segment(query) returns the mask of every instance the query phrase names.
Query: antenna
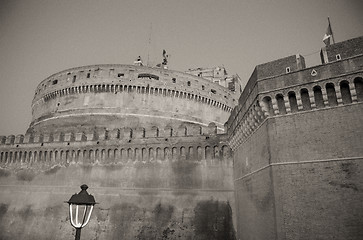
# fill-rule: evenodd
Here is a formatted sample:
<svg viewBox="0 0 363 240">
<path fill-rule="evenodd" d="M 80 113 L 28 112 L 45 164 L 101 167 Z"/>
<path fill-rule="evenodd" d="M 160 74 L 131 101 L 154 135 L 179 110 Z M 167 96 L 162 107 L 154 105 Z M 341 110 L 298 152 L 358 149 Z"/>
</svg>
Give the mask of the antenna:
<svg viewBox="0 0 363 240">
<path fill-rule="evenodd" d="M 149 56 L 151 41 L 152 27 L 152 23 L 151 21 L 150 26 L 149 38 L 148 43 L 148 48 L 147 63 L 148 68 L 149 66 Z"/>
</svg>

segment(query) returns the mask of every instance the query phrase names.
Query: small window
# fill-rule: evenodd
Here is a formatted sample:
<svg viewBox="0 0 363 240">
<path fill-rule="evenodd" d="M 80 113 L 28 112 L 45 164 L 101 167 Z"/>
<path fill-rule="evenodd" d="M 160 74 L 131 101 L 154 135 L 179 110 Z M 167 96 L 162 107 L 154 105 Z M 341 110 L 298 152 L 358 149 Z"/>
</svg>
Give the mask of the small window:
<svg viewBox="0 0 363 240">
<path fill-rule="evenodd" d="M 290 73 L 290 67 L 286 67 L 286 73 Z"/>
<path fill-rule="evenodd" d="M 73 78 L 73 84 L 76 80 L 76 75 L 74 75 Z"/>
<path fill-rule="evenodd" d="M 337 61 L 341 60 L 341 55 L 339 54 L 336 55 L 336 59 Z"/>
<path fill-rule="evenodd" d="M 71 73 L 72 72 L 68 72 L 67 75 L 70 75 Z"/>
<path fill-rule="evenodd" d="M 176 83 L 176 78 L 172 78 L 172 83 Z"/>
<path fill-rule="evenodd" d="M 87 73 L 87 78 L 90 78 L 90 73 Z"/>
<path fill-rule="evenodd" d="M 118 76 L 119 77 L 123 77 L 124 75 L 124 73 L 118 73 L 117 77 Z"/>
<path fill-rule="evenodd" d="M 203 84 L 202 86 L 202 90 L 205 90 L 205 86 Z"/>
<path fill-rule="evenodd" d="M 191 82 L 189 80 L 187 83 L 187 86 L 191 86 Z"/>
<path fill-rule="evenodd" d="M 211 88 L 211 92 L 214 94 L 216 94 L 216 90 L 212 89 Z"/>
<path fill-rule="evenodd" d="M 142 73 L 138 75 L 138 78 L 145 78 L 159 80 L 159 76 L 151 74 L 146 73 Z"/>
<path fill-rule="evenodd" d="M 58 83 L 58 80 L 53 80 L 52 84 L 54 85 Z"/>
</svg>

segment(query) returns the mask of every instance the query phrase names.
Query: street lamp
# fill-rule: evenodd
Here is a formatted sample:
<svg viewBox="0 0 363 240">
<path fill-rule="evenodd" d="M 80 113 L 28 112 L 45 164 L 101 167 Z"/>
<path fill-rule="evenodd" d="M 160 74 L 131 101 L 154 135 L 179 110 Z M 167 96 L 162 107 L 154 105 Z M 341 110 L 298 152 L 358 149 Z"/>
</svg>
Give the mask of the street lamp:
<svg viewBox="0 0 363 240">
<path fill-rule="evenodd" d="M 80 240 L 81 230 L 82 228 L 86 226 L 90 219 L 94 205 L 96 204 L 94 197 L 87 192 L 88 186 L 84 184 L 80 186 L 82 190 L 77 194 L 72 195 L 72 196 L 68 202 L 69 206 L 70 221 L 72 226 L 76 229 L 76 233 L 75 240 Z"/>
</svg>

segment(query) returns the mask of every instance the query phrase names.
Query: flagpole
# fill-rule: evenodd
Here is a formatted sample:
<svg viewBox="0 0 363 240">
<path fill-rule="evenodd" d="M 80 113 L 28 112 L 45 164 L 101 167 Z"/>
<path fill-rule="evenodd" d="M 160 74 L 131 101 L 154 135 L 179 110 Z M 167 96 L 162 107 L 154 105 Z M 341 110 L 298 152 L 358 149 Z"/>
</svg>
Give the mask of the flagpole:
<svg viewBox="0 0 363 240">
<path fill-rule="evenodd" d="M 332 35 L 333 44 L 335 44 L 334 36 L 331 25 L 329 17 L 328 18 L 328 22 Z"/>
</svg>

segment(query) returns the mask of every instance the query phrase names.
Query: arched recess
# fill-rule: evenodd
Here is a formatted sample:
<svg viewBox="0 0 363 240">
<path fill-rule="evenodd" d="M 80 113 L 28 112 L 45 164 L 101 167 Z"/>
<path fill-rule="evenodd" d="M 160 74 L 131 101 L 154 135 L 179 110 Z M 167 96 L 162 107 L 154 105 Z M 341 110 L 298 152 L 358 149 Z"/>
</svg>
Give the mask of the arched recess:
<svg viewBox="0 0 363 240">
<path fill-rule="evenodd" d="M 276 97 L 276 99 L 278 107 L 280 114 L 286 114 L 286 109 L 284 100 L 284 96 L 281 94 L 277 94 Z"/>
<path fill-rule="evenodd" d="M 316 86 L 314 86 L 313 90 L 315 103 L 317 108 L 323 108 L 325 107 L 323 97 L 322 91 L 320 86 L 318 85 Z"/>
<path fill-rule="evenodd" d="M 327 83 L 326 86 L 326 90 L 328 98 L 329 106 L 336 106 L 338 105 L 337 100 L 337 98 L 334 84 L 332 83 Z"/>
<path fill-rule="evenodd" d="M 153 161 L 154 159 L 154 149 L 153 148 L 149 148 L 149 161 Z"/>
<path fill-rule="evenodd" d="M 210 146 L 206 146 L 205 149 L 205 159 L 209 159 L 207 160 L 211 159 L 211 147 Z"/>
<path fill-rule="evenodd" d="M 202 150 L 201 146 L 198 146 L 197 149 L 197 160 L 200 161 L 203 159 Z"/>
<path fill-rule="evenodd" d="M 170 149 L 167 147 L 165 147 L 164 150 L 164 159 L 167 160 L 171 160 L 172 158 Z"/>
<path fill-rule="evenodd" d="M 175 147 L 173 147 L 172 150 L 172 159 L 175 160 L 178 158 L 177 148 Z"/>
<path fill-rule="evenodd" d="M 269 116 L 274 116 L 274 112 L 273 108 L 272 101 L 271 97 L 267 96 L 266 96 L 262 99 L 262 103 L 265 110 Z"/>
<path fill-rule="evenodd" d="M 292 114 L 293 113 L 298 111 L 298 106 L 295 92 L 294 91 L 290 91 L 288 94 L 289 102 Z"/>
<path fill-rule="evenodd" d="M 142 148 L 142 161 L 147 161 L 148 160 L 148 156 L 147 149 L 146 148 Z"/>
<path fill-rule="evenodd" d="M 186 150 L 184 146 L 183 145 L 180 149 L 180 159 L 182 160 L 186 160 Z"/>
<path fill-rule="evenodd" d="M 193 146 L 190 146 L 188 150 L 188 152 L 187 159 L 190 160 L 195 160 L 194 157 L 194 150 Z"/>
<path fill-rule="evenodd" d="M 343 104 L 348 104 L 352 103 L 352 99 L 349 85 L 349 82 L 345 80 L 344 80 L 340 82 L 340 88 L 342 100 Z"/>
<path fill-rule="evenodd" d="M 356 77 L 354 80 L 354 84 L 356 92 L 357 97 L 357 101 L 360 102 L 362 102 L 363 100 L 363 79 L 360 77 Z"/>
<path fill-rule="evenodd" d="M 311 104 L 308 90 L 305 88 L 304 88 L 300 90 L 301 98 L 303 109 L 304 110 L 311 110 Z"/>
</svg>

